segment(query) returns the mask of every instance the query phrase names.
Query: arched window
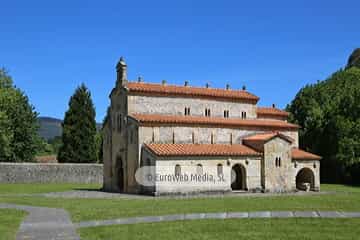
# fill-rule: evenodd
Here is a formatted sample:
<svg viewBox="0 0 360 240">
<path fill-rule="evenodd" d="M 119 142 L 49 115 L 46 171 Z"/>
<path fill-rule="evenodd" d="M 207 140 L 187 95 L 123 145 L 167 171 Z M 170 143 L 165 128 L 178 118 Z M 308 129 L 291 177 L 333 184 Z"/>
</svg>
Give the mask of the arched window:
<svg viewBox="0 0 360 240">
<path fill-rule="evenodd" d="M 223 165 L 222 164 L 218 164 L 217 167 L 217 174 L 218 176 L 222 176 L 223 174 Z"/>
<path fill-rule="evenodd" d="M 197 164 L 196 171 L 196 172 L 198 175 L 202 175 L 203 173 L 203 166 L 201 164 Z"/>
<path fill-rule="evenodd" d="M 190 115 L 190 107 L 185 107 L 184 114 L 186 115 Z"/>
<path fill-rule="evenodd" d="M 229 110 L 224 110 L 224 118 L 229 118 Z"/>
<path fill-rule="evenodd" d="M 175 167 L 175 176 L 180 176 L 181 174 L 181 166 L 177 164 Z"/>
</svg>

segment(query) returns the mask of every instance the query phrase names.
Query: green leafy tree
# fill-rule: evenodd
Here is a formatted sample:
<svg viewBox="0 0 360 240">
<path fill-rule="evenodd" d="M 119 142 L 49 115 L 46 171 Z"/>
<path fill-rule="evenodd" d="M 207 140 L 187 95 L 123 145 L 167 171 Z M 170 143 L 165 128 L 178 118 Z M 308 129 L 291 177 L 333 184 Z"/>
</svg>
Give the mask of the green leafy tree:
<svg viewBox="0 0 360 240">
<path fill-rule="evenodd" d="M 91 94 L 83 83 L 80 87 L 78 87 L 73 95 L 70 99 L 69 104 L 69 109 L 65 114 L 64 123 L 63 121 L 62 145 L 59 150 L 58 157 L 59 162 L 87 163 L 88 162 L 97 162 L 98 158 L 96 142 L 96 133 L 95 110 L 91 98 Z"/>
<path fill-rule="evenodd" d="M 42 156 L 53 155 L 54 153 L 54 149 L 52 145 L 48 143 L 45 139 L 41 139 L 39 144 L 39 148 L 36 155 L 38 156 Z"/>
<path fill-rule="evenodd" d="M 298 124 L 302 127 L 299 133 L 300 143 L 300 147 L 313 152 L 317 153 L 323 157 L 321 164 L 321 180 L 324 182 L 337 182 L 360 183 L 360 68 L 354 67 L 348 67 L 344 70 L 341 70 L 335 73 L 329 78 L 316 84 L 306 86 L 300 90 L 293 101 L 286 107 L 290 114 L 290 121 Z"/>
<path fill-rule="evenodd" d="M 11 134 L 10 122 L 5 113 L 4 112 L 0 112 L 0 161 L 10 159 L 10 158 L 12 154 L 11 144 L 13 137 L 12 132 Z"/>
<path fill-rule="evenodd" d="M 360 48 L 356 48 L 358 49 L 355 49 L 351 55 L 348 60 L 347 68 L 354 67 L 360 67 Z"/>
<path fill-rule="evenodd" d="M 0 68 L 0 89 L 7 88 L 12 88 L 13 86 L 13 82 L 11 76 L 9 76 L 7 72 L 4 68 Z"/>
<path fill-rule="evenodd" d="M 58 153 L 60 148 L 62 144 L 62 140 L 61 136 L 57 136 L 53 138 L 48 140 L 48 144 L 50 144 L 51 145 L 53 149 L 53 153 L 56 154 Z"/>
<path fill-rule="evenodd" d="M 37 119 L 37 114 L 34 110 L 34 107 L 30 104 L 26 95 L 19 89 L 14 87 L 11 78 L 4 69 L 0 69 L 0 136 L 1 140 L 0 155 L 0 161 L 20 162 L 25 161 L 33 161 L 36 152 L 39 146 L 39 138 L 37 132 L 38 128 Z"/>
</svg>

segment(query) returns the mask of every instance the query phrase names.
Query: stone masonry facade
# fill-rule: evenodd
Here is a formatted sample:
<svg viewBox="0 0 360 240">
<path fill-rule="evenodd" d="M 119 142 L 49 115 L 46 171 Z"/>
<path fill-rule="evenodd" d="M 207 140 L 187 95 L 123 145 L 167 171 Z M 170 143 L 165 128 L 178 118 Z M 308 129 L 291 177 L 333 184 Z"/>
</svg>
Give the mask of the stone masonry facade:
<svg viewBox="0 0 360 240">
<path fill-rule="evenodd" d="M 168 85 L 164 80 L 161 84 L 146 83 L 140 78 L 136 81 L 127 81 L 127 65 L 122 57 L 116 66 L 117 74 L 116 84 L 110 95 L 111 102 L 103 129 L 104 135 L 103 151 L 104 165 L 104 189 L 108 191 L 158 195 L 167 194 L 183 194 L 207 192 L 251 191 L 274 192 L 283 192 L 301 190 L 320 191 L 319 173 L 321 157 L 298 149 L 298 126 L 287 122 L 287 113 L 274 107 L 263 108 L 256 106 L 259 98 L 243 89 L 234 91 L 228 86 L 223 89 L 217 89 L 207 86 L 202 88 L 189 86 L 188 81 L 182 86 Z M 153 176 L 151 183 L 139 182 L 139 174 Z M 179 181 L 188 176 L 201 179 L 201 181 Z M 160 176 L 176 176 L 170 181 L 161 181 Z"/>
</svg>

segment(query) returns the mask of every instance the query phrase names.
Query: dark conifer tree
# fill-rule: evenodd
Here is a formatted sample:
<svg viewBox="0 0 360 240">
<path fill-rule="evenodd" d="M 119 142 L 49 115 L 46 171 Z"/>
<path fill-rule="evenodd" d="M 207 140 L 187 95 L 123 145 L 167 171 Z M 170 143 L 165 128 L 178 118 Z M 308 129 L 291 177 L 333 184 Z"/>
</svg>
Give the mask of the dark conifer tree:
<svg viewBox="0 0 360 240">
<path fill-rule="evenodd" d="M 91 99 L 91 94 L 83 83 L 80 87 L 78 87 L 72 97 L 70 98 L 68 111 L 65 113 L 65 117 L 63 122 L 62 145 L 59 150 L 58 157 L 59 162 L 83 163 L 96 162 L 98 157 L 96 143 L 96 126 L 95 115 L 96 115 L 93 103 Z"/>
</svg>

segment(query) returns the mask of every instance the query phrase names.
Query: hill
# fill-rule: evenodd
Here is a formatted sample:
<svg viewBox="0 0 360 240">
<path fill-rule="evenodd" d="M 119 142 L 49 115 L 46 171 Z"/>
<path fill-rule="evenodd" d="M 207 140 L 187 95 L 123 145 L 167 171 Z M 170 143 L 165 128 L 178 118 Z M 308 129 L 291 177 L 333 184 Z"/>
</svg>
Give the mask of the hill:
<svg viewBox="0 0 360 240">
<path fill-rule="evenodd" d="M 39 135 L 43 138 L 47 140 L 51 139 L 57 136 L 61 136 L 62 132 L 62 128 L 61 123 L 62 125 L 62 120 L 54 118 L 48 117 L 39 117 L 38 120 L 40 127 L 38 131 Z"/>
<path fill-rule="evenodd" d="M 298 124 L 303 128 L 299 131 L 300 145 L 303 149 L 319 154 L 324 157 L 321 162 L 321 180 L 324 182 L 337 182 L 360 183 L 360 67 L 357 62 L 359 50 L 355 50 L 349 59 L 348 64 L 345 69 L 342 69 L 336 72 L 327 79 L 314 84 L 305 86 L 300 90 L 294 99 L 286 108 L 290 113 L 290 121 Z"/>
<path fill-rule="evenodd" d="M 62 128 L 61 123 L 62 125 L 62 120 L 60 119 L 49 117 L 38 117 L 38 122 L 40 126 L 38 133 L 41 137 L 47 140 L 53 139 L 53 138 L 57 136 L 61 136 L 62 132 Z M 98 123 L 97 124 L 97 129 L 100 130 L 102 126 L 102 124 Z"/>
</svg>

